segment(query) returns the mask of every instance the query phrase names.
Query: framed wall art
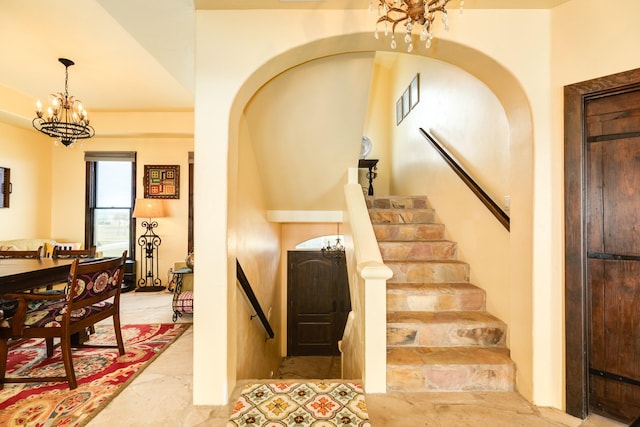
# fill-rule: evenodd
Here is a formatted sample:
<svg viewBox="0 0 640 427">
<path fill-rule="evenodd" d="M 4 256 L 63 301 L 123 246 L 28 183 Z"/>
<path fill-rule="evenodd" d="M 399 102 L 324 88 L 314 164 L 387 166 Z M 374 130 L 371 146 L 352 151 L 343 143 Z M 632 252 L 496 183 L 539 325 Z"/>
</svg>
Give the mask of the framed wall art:
<svg viewBox="0 0 640 427">
<path fill-rule="evenodd" d="M 402 97 L 403 111 L 403 117 L 405 117 L 409 114 L 410 110 L 410 92 L 408 87 L 404 92 Z"/>
<path fill-rule="evenodd" d="M 410 108 L 412 109 L 416 106 L 419 101 L 419 74 L 416 74 L 416 75 L 413 79 L 410 84 Z"/>
<path fill-rule="evenodd" d="M 179 199 L 179 165 L 144 165 L 144 198 L 173 199 Z"/>
<path fill-rule="evenodd" d="M 402 98 L 399 98 L 396 103 L 396 125 L 398 125 L 402 122 L 404 115 L 403 116 L 403 111 Z"/>
<path fill-rule="evenodd" d="M 9 206 L 11 189 L 10 174 L 10 169 L 5 167 L 0 167 L 0 208 L 8 208 Z"/>
</svg>

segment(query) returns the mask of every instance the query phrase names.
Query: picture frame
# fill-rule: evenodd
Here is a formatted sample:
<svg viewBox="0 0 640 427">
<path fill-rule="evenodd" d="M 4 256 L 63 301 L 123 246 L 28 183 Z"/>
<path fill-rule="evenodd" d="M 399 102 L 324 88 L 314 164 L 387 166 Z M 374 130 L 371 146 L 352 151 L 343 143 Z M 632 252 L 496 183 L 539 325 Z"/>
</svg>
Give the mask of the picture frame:
<svg viewBox="0 0 640 427">
<path fill-rule="evenodd" d="M 0 167 L 0 208 L 9 208 L 10 196 L 12 188 L 11 189 L 10 174 L 10 168 Z"/>
<path fill-rule="evenodd" d="M 396 103 L 396 125 L 399 125 L 402 121 L 404 117 L 403 114 L 403 102 L 402 98 L 399 98 Z"/>
<path fill-rule="evenodd" d="M 411 82 L 409 88 L 410 86 L 410 108 L 412 109 L 418 104 L 420 96 L 419 85 L 419 74 L 418 72 Z"/>
<path fill-rule="evenodd" d="M 179 199 L 179 165 L 144 165 L 144 198 L 169 199 Z"/>
<path fill-rule="evenodd" d="M 409 87 L 407 87 L 407 88 L 404 92 L 402 98 L 403 114 L 403 118 L 407 116 L 409 114 L 410 110 L 410 94 Z"/>
</svg>

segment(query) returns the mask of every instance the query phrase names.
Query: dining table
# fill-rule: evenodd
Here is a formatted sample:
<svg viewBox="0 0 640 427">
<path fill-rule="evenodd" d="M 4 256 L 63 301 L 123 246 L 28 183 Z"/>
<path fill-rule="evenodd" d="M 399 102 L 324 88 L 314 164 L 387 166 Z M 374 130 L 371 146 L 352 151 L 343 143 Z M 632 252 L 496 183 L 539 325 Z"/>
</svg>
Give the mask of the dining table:
<svg viewBox="0 0 640 427">
<path fill-rule="evenodd" d="M 4 258 L 0 260 L 0 295 L 10 293 L 20 292 L 32 289 L 39 288 L 67 281 L 73 259 L 58 259 L 50 258 L 30 259 Z"/>
</svg>

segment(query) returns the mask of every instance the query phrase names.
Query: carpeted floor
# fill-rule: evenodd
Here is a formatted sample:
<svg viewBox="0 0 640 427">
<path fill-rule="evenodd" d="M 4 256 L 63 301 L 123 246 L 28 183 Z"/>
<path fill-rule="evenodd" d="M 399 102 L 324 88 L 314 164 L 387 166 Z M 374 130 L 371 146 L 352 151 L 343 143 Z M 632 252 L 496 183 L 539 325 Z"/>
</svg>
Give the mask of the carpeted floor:
<svg viewBox="0 0 640 427">
<path fill-rule="evenodd" d="M 83 426 L 115 397 L 132 380 L 190 326 L 189 324 L 150 324 L 148 325 L 127 325 L 122 327 L 126 354 L 120 357 L 116 348 L 104 349 L 78 349 L 73 352 L 74 367 L 78 381 L 78 388 L 70 391 L 66 382 L 49 383 L 6 384 L 0 392 L 0 426 L 36 425 L 41 426 Z M 65 375 L 58 347 L 51 358 L 46 358 L 46 348 L 42 339 L 32 339 L 10 349 L 6 376 L 17 375 L 50 376 Z M 112 326 L 98 325 L 95 333 L 91 337 L 91 342 L 99 344 L 111 344 L 115 342 Z"/>
<path fill-rule="evenodd" d="M 278 427 L 282 426 L 303 427 L 370 427 L 363 391 L 360 384 L 343 382 L 330 382 L 314 381 L 312 382 L 288 382 L 266 383 L 248 385 L 242 392 L 227 423 L 227 427 Z"/>
</svg>

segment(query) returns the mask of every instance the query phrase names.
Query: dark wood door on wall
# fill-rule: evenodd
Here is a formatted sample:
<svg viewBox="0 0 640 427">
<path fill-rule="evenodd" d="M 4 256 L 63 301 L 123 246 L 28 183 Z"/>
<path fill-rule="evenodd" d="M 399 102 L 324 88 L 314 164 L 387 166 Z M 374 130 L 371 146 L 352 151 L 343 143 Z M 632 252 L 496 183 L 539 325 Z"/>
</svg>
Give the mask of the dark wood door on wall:
<svg viewBox="0 0 640 427">
<path fill-rule="evenodd" d="M 640 293 L 640 155 L 640 68 L 569 85 L 564 88 L 565 113 L 564 117 L 565 139 L 564 149 L 565 171 L 565 296 L 566 360 L 566 407 L 569 414 L 583 418 L 593 411 L 626 422 L 636 419 L 640 414 Z"/>
<path fill-rule="evenodd" d="M 589 305 L 589 409 L 627 422 L 640 415 L 640 89 L 587 100 L 585 107 L 587 158 L 586 200 L 587 286 Z"/>
<path fill-rule="evenodd" d="M 289 356 L 320 355 L 335 355 L 339 354 L 337 342 L 341 339 L 348 314 L 350 310 L 350 302 L 346 267 L 344 256 L 338 260 L 326 259 L 320 251 L 289 251 L 288 256 L 288 322 L 288 348 L 287 352 Z"/>
</svg>

